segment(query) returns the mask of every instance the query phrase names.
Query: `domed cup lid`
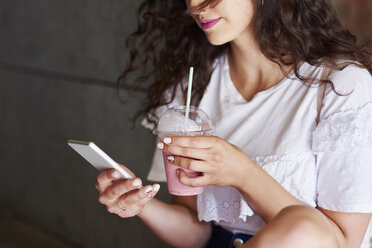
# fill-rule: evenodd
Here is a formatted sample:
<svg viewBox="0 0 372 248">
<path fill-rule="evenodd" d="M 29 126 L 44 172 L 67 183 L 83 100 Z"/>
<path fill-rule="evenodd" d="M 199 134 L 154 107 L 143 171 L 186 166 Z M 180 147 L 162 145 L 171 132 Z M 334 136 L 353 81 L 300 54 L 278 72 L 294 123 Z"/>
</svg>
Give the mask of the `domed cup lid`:
<svg viewBox="0 0 372 248">
<path fill-rule="evenodd" d="M 186 106 L 178 106 L 169 109 L 164 113 L 160 117 L 158 125 L 156 131 L 157 134 L 185 135 L 192 133 L 209 132 L 213 132 L 213 126 L 207 114 L 203 110 L 199 108 L 194 106 L 190 106 L 189 111 L 189 115 L 186 120 Z"/>
</svg>

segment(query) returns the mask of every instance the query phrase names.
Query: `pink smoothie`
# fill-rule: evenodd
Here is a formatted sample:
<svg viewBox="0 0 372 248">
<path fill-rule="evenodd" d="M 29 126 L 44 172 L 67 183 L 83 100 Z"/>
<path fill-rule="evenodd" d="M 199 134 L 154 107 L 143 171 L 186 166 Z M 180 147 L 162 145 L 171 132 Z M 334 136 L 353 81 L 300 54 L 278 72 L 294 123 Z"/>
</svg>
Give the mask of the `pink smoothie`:
<svg viewBox="0 0 372 248">
<path fill-rule="evenodd" d="M 209 136 L 213 134 L 213 127 L 206 113 L 196 107 L 190 106 L 189 118 L 185 120 L 185 106 L 179 106 L 168 109 L 160 118 L 157 132 L 161 141 L 164 137 L 179 136 Z M 177 172 L 180 169 L 184 171 L 188 177 L 192 178 L 203 175 L 202 173 L 189 170 L 170 163 L 167 159 L 171 154 L 167 152 L 163 152 L 163 157 L 167 180 L 168 189 L 171 194 L 176 195 L 185 196 L 201 194 L 203 191 L 203 187 L 192 187 L 184 185 L 180 182 Z"/>
<path fill-rule="evenodd" d="M 167 182 L 169 193 L 176 195 L 185 196 L 201 194 L 203 191 L 203 187 L 190 187 L 183 184 L 179 181 L 179 178 L 177 174 L 177 170 L 180 169 L 184 171 L 188 177 L 189 177 L 193 178 L 201 175 L 201 173 L 189 170 L 186 169 L 172 164 L 168 162 L 167 157 L 171 155 L 171 154 L 167 152 L 163 152 L 164 163 L 166 172 Z"/>
</svg>

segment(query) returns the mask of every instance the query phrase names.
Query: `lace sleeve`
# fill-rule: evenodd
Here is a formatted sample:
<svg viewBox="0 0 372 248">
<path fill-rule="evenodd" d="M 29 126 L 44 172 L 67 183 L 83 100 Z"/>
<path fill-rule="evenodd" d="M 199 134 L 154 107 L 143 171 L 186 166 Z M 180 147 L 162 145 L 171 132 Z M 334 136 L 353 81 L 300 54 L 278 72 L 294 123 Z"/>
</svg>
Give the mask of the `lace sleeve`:
<svg viewBox="0 0 372 248">
<path fill-rule="evenodd" d="M 332 152 L 322 152 L 317 155 L 318 176 L 317 191 L 317 205 L 323 208 L 334 211 L 345 212 L 372 213 L 372 152 L 372 146 L 367 147 L 355 147 L 350 150 L 345 149 Z"/>
<path fill-rule="evenodd" d="M 315 153 L 322 152 L 333 152 L 339 149 L 351 149 L 358 146 L 372 146 L 372 101 L 357 109 L 344 112 L 337 113 L 324 120 L 319 123 L 313 134 L 313 150 Z"/>
<path fill-rule="evenodd" d="M 372 212 L 372 105 L 372 79 L 370 74 L 361 69 L 349 68 L 348 70 L 337 75 L 332 79 L 336 92 L 340 93 L 348 87 L 353 86 L 352 92 L 343 92 L 344 96 L 338 96 L 333 90 L 329 89 L 324 99 L 322 113 L 320 121 L 313 133 L 312 148 L 317 157 L 318 178 L 317 179 L 317 202 L 318 206 L 332 211 L 368 213 Z"/>
</svg>

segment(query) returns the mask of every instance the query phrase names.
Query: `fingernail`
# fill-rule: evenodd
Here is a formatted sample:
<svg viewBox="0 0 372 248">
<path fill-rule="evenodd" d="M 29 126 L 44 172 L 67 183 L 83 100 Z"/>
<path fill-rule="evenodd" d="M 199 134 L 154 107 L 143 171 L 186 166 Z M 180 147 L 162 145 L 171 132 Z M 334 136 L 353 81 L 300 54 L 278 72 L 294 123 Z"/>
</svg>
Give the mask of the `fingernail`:
<svg viewBox="0 0 372 248">
<path fill-rule="evenodd" d="M 137 179 L 133 181 L 132 185 L 135 187 L 137 187 L 141 185 L 141 183 L 139 179 Z"/>
<path fill-rule="evenodd" d="M 151 191 L 152 193 L 153 188 L 152 187 L 148 187 L 145 191 L 146 194 L 150 193 Z"/>
<path fill-rule="evenodd" d="M 160 187 L 160 185 L 159 184 L 155 184 L 154 187 L 154 191 L 157 192 L 159 191 Z"/>
<path fill-rule="evenodd" d="M 113 176 L 111 177 L 118 178 L 120 177 L 120 173 L 118 171 L 114 171 L 111 175 Z"/>
<path fill-rule="evenodd" d="M 172 139 L 168 137 L 166 138 L 164 138 L 163 141 L 165 144 L 170 144 L 172 141 Z"/>
<path fill-rule="evenodd" d="M 162 150 L 164 147 L 164 143 L 160 142 L 157 144 L 157 147 Z"/>
<path fill-rule="evenodd" d="M 175 159 L 174 156 L 168 156 L 167 159 L 169 162 L 174 162 Z"/>
</svg>

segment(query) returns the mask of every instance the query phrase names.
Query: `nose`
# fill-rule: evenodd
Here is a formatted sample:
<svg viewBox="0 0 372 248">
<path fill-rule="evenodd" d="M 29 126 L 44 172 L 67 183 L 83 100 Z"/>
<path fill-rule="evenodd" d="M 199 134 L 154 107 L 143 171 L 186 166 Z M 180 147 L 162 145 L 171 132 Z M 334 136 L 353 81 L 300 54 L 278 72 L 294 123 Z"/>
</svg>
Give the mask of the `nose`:
<svg viewBox="0 0 372 248">
<path fill-rule="evenodd" d="M 186 0 L 186 3 L 189 8 L 194 8 L 199 6 L 204 2 L 206 1 L 204 0 Z"/>
</svg>

